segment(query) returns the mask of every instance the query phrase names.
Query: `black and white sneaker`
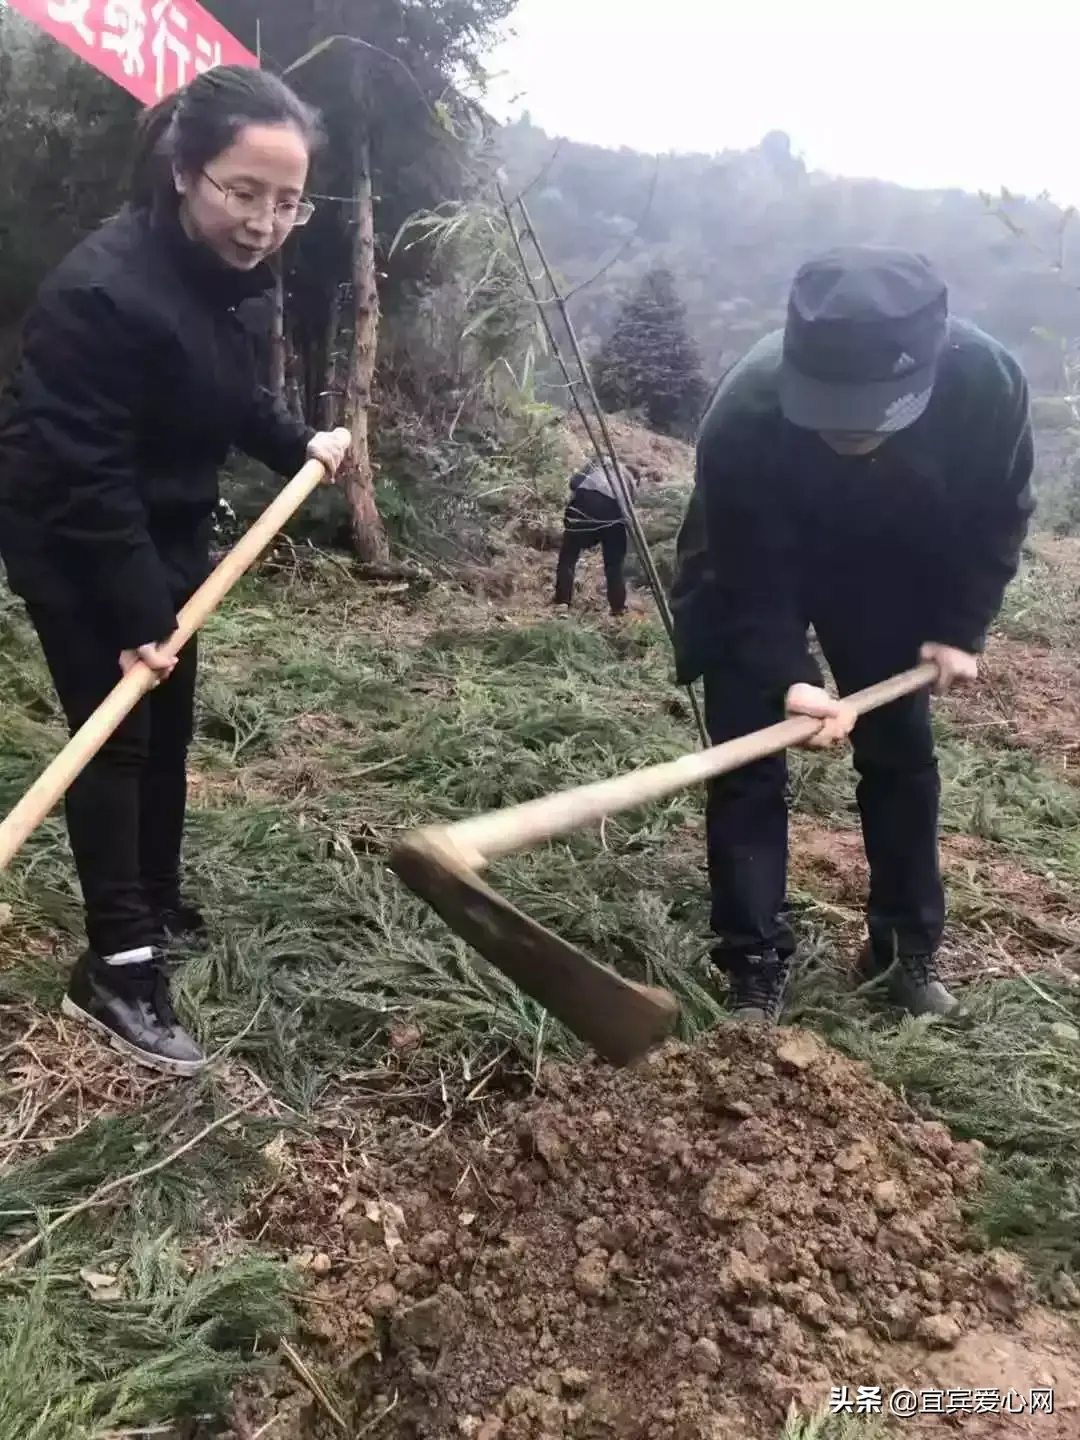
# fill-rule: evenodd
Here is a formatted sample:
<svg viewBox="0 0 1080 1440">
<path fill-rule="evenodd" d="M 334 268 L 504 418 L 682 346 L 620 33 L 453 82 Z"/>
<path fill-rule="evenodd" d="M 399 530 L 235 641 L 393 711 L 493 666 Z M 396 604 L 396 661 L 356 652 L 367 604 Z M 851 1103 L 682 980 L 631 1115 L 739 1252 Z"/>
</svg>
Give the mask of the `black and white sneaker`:
<svg viewBox="0 0 1080 1440">
<path fill-rule="evenodd" d="M 768 951 L 758 955 L 745 955 L 730 959 L 727 965 L 730 993 L 730 1002 L 733 1018 L 744 1023 L 765 1025 L 778 1023 L 787 994 L 792 962 L 775 951 Z"/>
<path fill-rule="evenodd" d="M 161 1073 L 182 1077 L 194 1076 L 208 1064 L 204 1053 L 179 1024 L 171 999 L 163 958 L 155 951 L 153 960 L 111 966 L 89 950 L 77 962 L 61 1007 L 65 1016 L 91 1027 L 116 1050 Z"/>
</svg>

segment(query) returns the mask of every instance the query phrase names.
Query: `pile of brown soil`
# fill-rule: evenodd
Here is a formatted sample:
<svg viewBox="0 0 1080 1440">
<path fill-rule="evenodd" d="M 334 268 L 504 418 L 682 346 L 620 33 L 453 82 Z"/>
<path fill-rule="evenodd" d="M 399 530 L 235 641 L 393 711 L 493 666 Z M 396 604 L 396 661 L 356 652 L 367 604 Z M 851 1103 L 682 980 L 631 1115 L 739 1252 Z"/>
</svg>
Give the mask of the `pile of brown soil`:
<svg viewBox="0 0 1080 1440">
<path fill-rule="evenodd" d="M 920 1118 L 858 1066 L 797 1029 L 764 1034 L 726 1025 L 700 1047 L 669 1046 L 633 1073 L 588 1066 L 545 1070 L 543 1097 L 515 1105 L 499 1133 L 443 1138 L 370 1179 L 342 1206 L 319 1262 L 313 1321 L 337 1352 L 350 1354 L 349 1377 L 363 1434 L 482 1440 L 569 1440 L 573 1437 L 654 1440 L 719 1440 L 772 1435 L 791 1400 L 813 1407 L 836 1385 L 912 1383 L 912 1355 L 947 1349 L 988 1320 L 1007 1329 L 1029 1303 L 1020 1262 L 1002 1252 L 979 1252 L 962 1211 L 979 1182 L 979 1150 Z"/>
</svg>

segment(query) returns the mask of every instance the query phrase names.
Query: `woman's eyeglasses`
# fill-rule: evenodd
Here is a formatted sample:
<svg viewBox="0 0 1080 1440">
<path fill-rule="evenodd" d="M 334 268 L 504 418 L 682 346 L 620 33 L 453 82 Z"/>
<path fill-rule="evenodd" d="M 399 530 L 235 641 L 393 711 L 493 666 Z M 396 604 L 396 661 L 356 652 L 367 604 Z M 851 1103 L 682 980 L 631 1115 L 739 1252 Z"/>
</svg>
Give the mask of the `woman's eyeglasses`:
<svg viewBox="0 0 1080 1440">
<path fill-rule="evenodd" d="M 222 196 L 225 210 L 234 219 L 241 221 L 260 219 L 270 208 L 275 223 L 283 228 L 301 227 L 310 222 L 316 207 L 311 201 L 304 199 L 289 200 L 272 203 L 269 198 L 244 186 L 226 187 L 207 172 L 203 171 L 203 175 Z"/>
</svg>

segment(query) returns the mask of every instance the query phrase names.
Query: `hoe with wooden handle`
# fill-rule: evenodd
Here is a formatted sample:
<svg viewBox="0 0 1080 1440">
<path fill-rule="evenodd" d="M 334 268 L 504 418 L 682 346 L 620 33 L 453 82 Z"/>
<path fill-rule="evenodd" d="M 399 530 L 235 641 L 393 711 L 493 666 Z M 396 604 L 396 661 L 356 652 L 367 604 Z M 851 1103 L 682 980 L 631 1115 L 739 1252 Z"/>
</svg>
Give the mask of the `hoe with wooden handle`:
<svg viewBox="0 0 1080 1440">
<path fill-rule="evenodd" d="M 673 1031 L 678 1018 L 678 1002 L 669 991 L 632 982 L 527 917 L 478 877 L 488 862 L 675 793 L 812 739 L 822 722 L 811 718 L 791 718 L 759 732 L 668 762 L 446 826 L 420 830 L 405 836 L 390 855 L 391 866 L 412 890 L 433 907 L 449 927 L 611 1064 L 631 1064 Z M 932 684 L 937 679 L 937 666 L 926 663 L 848 697 L 860 716 Z"/>
<path fill-rule="evenodd" d="M 42 822 L 119 725 L 156 683 L 154 672 L 140 660 L 124 676 L 0 824 L 0 873 L 4 870 L 32 832 Z M 210 616 L 221 601 L 325 477 L 323 464 L 311 460 L 298 472 L 193 595 L 180 612 L 176 631 L 162 647 L 166 654 L 175 656 Z"/>
</svg>

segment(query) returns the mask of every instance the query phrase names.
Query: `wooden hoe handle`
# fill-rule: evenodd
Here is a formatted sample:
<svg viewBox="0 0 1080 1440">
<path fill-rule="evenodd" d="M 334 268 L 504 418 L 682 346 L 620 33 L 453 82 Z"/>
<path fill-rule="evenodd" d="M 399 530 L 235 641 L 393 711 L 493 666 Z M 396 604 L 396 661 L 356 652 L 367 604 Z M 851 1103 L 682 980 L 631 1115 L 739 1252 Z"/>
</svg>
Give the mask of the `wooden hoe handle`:
<svg viewBox="0 0 1080 1440">
<path fill-rule="evenodd" d="M 652 802 L 810 740 L 821 727 L 821 720 L 798 716 L 743 737 L 634 772 L 551 795 L 424 832 L 450 843 L 473 868 L 481 868 L 487 861 L 594 824 L 608 816 Z M 933 684 L 939 675 L 936 664 L 924 663 L 846 698 L 860 716 Z"/>
<path fill-rule="evenodd" d="M 141 660 L 133 666 L 44 771 L 0 825 L 0 873 L 4 869 L 123 720 L 155 685 L 154 672 Z M 309 460 L 219 564 L 181 610 L 175 632 L 162 647 L 166 654 L 175 656 L 211 615 L 228 592 L 259 557 L 267 546 L 324 478 L 326 472 L 320 461 Z"/>
<path fill-rule="evenodd" d="M 574 831 L 611 815 L 651 802 L 813 738 L 823 722 L 810 718 L 793 718 L 748 736 L 665 763 L 443 827 L 432 827 L 405 835 L 391 852 L 391 867 L 465 942 L 612 1064 L 631 1064 L 672 1032 L 678 1020 L 678 1003 L 670 991 L 633 981 L 601 963 L 522 913 L 479 877 L 489 860 Z M 929 685 L 937 678 L 937 666 L 925 664 L 849 698 L 860 715 Z"/>
</svg>

